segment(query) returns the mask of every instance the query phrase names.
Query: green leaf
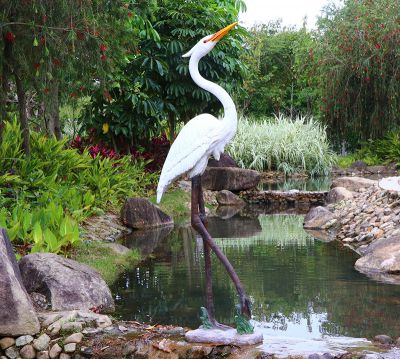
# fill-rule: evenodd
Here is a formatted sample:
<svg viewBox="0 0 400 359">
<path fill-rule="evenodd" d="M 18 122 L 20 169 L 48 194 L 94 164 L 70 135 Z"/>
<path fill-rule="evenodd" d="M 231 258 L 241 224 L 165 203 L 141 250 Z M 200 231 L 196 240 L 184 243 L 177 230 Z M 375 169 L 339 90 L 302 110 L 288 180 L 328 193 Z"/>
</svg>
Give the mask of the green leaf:
<svg viewBox="0 0 400 359">
<path fill-rule="evenodd" d="M 37 38 L 35 37 L 33 42 L 33 46 L 36 47 L 39 45 Z"/>
<path fill-rule="evenodd" d="M 42 229 L 40 223 L 41 222 L 36 222 L 34 225 L 32 233 L 33 240 L 35 244 L 39 244 L 43 242 L 43 236 Z"/>
</svg>

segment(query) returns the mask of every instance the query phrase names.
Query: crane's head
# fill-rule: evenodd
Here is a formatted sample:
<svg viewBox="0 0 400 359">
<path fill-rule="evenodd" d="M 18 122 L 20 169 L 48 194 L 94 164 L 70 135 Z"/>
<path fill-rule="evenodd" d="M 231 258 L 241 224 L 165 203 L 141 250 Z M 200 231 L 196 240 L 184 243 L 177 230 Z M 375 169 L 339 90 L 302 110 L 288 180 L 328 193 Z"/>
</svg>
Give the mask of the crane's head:
<svg viewBox="0 0 400 359">
<path fill-rule="evenodd" d="M 195 54 L 201 58 L 207 54 L 214 48 L 218 41 L 222 39 L 230 30 L 238 24 L 238 22 L 236 22 L 232 24 L 211 35 L 209 35 L 203 38 L 188 52 L 181 57 L 190 57 Z"/>
</svg>

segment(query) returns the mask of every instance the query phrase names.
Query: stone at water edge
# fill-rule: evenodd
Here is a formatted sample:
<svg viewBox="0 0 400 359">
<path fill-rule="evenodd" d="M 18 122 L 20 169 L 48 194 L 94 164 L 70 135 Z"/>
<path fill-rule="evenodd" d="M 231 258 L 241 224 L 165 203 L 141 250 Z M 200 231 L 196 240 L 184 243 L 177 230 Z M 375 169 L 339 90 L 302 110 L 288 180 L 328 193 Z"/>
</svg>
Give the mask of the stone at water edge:
<svg viewBox="0 0 400 359">
<path fill-rule="evenodd" d="M 226 190 L 219 191 L 216 197 L 218 204 L 222 206 L 243 206 L 245 203 L 241 198 L 230 191 Z"/>
<path fill-rule="evenodd" d="M 115 308 L 113 298 L 107 285 L 98 272 L 88 266 L 66 258 L 50 253 L 35 253 L 24 256 L 19 263 L 22 278 L 28 293 L 36 292 L 45 295 L 53 311 L 62 310 L 74 310 L 72 309 L 87 310 L 96 307 L 99 311 L 104 313 L 113 312 Z"/>
<path fill-rule="evenodd" d="M 128 198 L 125 202 L 121 210 L 121 218 L 123 223 L 127 226 L 131 228 L 138 229 L 143 229 L 155 227 L 168 226 L 173 226 L 173 221 L 171 217 L 170 217 L 155 206 L 146 198 Z"/>
<path fill-rule="evenodd" d="M 326 199 L 327 203 L 334 203 L 339 202 L 342 200 L 353 199 L 353 195 L 350 191 L 343 187 L 336 187 L 331 189 L 327 195 Z"/>
<path fill-rule="evenodd" d="M 5 336 L 18 336 L 26 334 L 37 334 L 40 330 L 40 324 L 30 299 L 24 286 L 12 246 L 5 230 L 0 227 L 0 337 Z"/>
<path fill-rule="evenodd" d="M 332 183 L 331 188 L 339 187 L 343 187 L 347 189 L 348 190 L 353 191 L 357 190 L 361 188 L 368 188 L 370 187 L 378 184 L 378 181 L 365 178 L 361 177 L 339 177 L 334 179 Z"/>
<path fill-rule="evenodd" d="M 318 207 L 314 207 L 309 211 L 305 217 L 303 225 L 305 229 L 320 229 L 324 227 L 327 223 L 333 219 L 334 219 L 334 215 L 327 209 L 325 207 L 319 206 Z"/>
<path fill-rule="evenodd" d="M 257 186 L 260 180 L 261 176 L 259 172 L 254 170 L 245 169 L 232 167 L 208 167 L 205 171 L 202 176 L 202 185 L 204 189 L 215 191 L 227 190 L 232 191 L 242 191 L 247 190 L 253 188 Z"/>
<path fill-rule="evenodd" d="M 197 343 L 215 343 L 229 345 L 235 345 L 239 346 L 252 345 L 262 343 L 263 339 L 263 335 L 261 333 L 245 334 L 238 334 L 235 328 L 226 330 L 214 329 L 204 329 L 200 328 L 195 330 L 189 331 L 185 334 L 185 338 L 188 342 Z"/>
</svg>

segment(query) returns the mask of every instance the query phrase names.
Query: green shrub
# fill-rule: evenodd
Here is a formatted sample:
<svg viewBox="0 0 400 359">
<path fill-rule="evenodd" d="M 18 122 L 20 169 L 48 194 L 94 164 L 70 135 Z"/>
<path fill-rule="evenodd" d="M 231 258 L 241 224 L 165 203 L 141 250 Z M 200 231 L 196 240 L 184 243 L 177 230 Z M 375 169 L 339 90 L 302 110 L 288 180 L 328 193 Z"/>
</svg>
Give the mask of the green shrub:
<svg viewBox="0 0 400 359">
<path fill-rule="evenodd" d="M 310 175 L 325 175 L 329 173 L 330 169 L 335 162 L 336 157 L 330 149 L 326 134 L 325 128 L 311 118 L 299 117 L 293 120 L 281 115 L 272 119 L 264 119 L 260 121 L 252 121 L 245 118 L 239 119 L 237 134 L 227 149 L 228 153 L 234 158 L 241 167 L 259 170 L 277 170 L 288 174 L 298 172 L 304 172 Z"/>
<path fill-rule="evenodd" d="M 80 155 L 75 149 L 66 149 L 67 139 L 61 141 L 36 133 L 31 134 L 31 157 L 25 157 L 22 152 L 22 135 L 18 124 L 16 120 L 5 124 L 2 141 L 0 145 L 0 225 L 7 230 L 11 239 L 17 244 L 23 245 L 26 250 L 59 252 L 79 242 L 79 229 L 78 224 L 91 215 L 101 213 L 107 209 L 114 208 L 127 196 L 144 196 L 157 177 L 153 174 L 144 174 L 144 162 L 134 161 L 128 156 L 118 160 L 103 159 L 98 156 L 93 159 L 87 151 Z"/>
</svg>

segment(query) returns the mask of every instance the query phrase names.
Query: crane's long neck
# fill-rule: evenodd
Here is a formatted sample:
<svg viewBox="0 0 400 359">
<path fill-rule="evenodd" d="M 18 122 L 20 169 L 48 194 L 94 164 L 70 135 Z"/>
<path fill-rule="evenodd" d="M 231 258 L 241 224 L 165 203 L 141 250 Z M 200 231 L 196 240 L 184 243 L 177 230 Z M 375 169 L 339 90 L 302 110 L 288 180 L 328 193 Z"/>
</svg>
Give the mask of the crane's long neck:
<svg viewBox="0 0 400 359">
<path fill-rule="evenodd" d="M 226 91 L 220 86 L 202 77 L 199 71 L 198 67 L 201 57 L 197 56 L 193 54 L 190 59 L 189 66 L 189 71 L 192 78 L 197 85 L 205 90 L 210 92 L 218 98 L 222 104 L 224 109 L 224 117 L 223 122 L 225 123 L 229 130 L 233 132 L 232 135 L 236 132 L 237 122 L 237 113 L 235 105 L 232 99 Z"/>
</svg>

